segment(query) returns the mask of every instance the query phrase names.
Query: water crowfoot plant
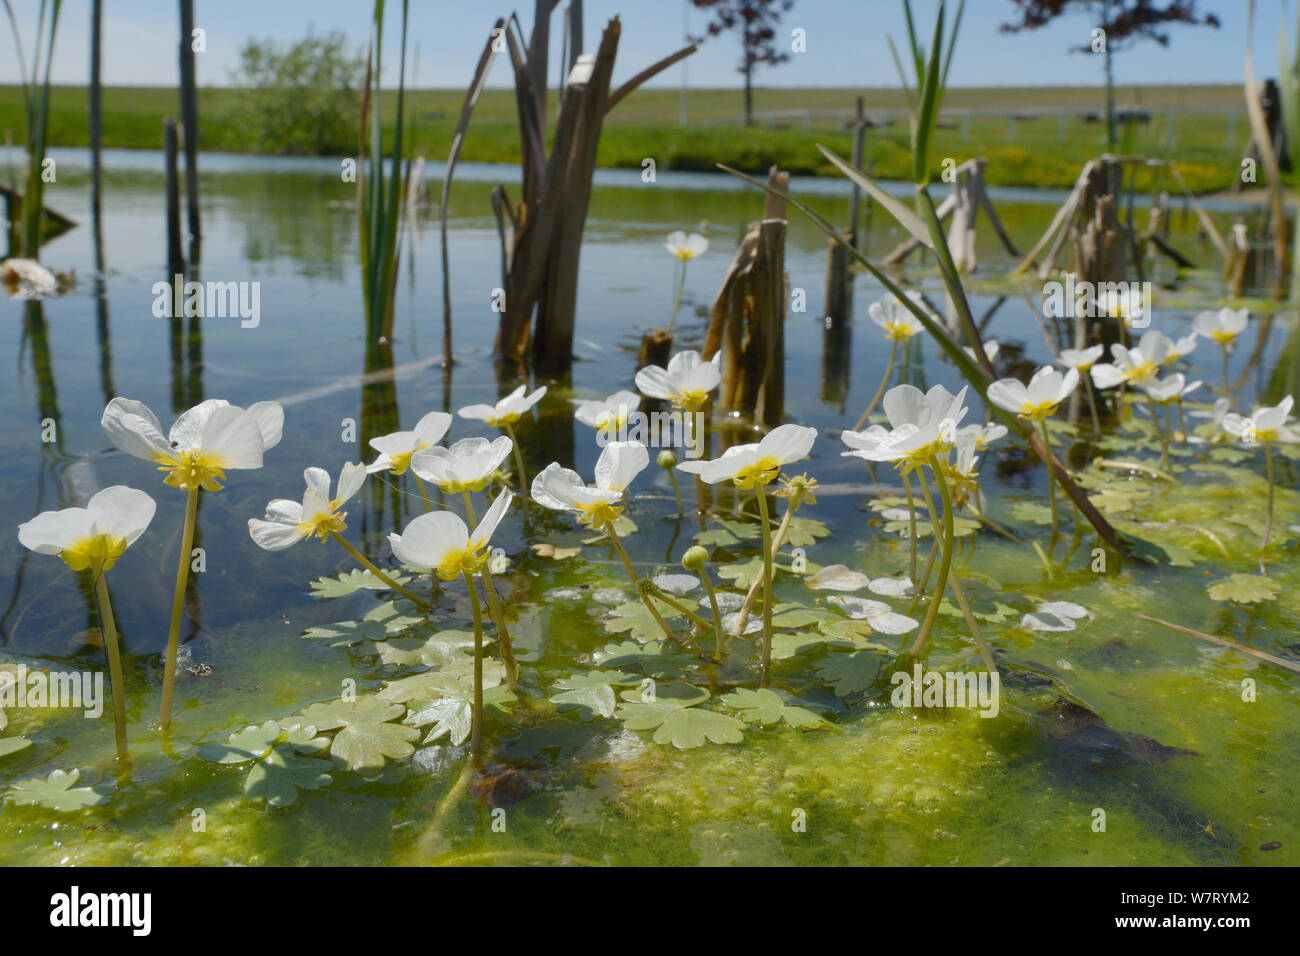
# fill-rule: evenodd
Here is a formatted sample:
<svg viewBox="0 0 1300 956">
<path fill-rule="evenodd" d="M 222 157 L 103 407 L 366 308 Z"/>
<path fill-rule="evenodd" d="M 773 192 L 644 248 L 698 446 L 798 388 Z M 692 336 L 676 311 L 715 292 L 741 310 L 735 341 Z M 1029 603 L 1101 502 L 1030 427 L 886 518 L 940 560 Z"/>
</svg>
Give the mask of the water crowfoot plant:
<svg viewBox="0 0 1300 956">
<path fill-rule="evenodd" d="M 1233 412 L 1225 413 L 1222 423 L 1224 431 L 1248 444 L 1263 444 L 1265 453 L 1267 492 L 1266 521 L 1260 552 L 1261 572 L 1265 567 L 1264 562 L 1272 531 L 1274 504 L 1274 481 L 1272 447 L 1273 442 L 1293 443 L 1300 442 L 1300 436 L 1288 421 L 1294 402 L 1293 396 L 1287 394 L 1277 406 L 1257 407 L 1250 419 Z"/>
<path fill-rule="evenodd" d="M 707 571 L 708 553 L 703 547 L 696 545 L 688 549 L 684 554 L 681 561 L 683 568 L 697 574 L 706 592 L 713 615 L 716 638 L 715 660 L 721 664 L 726 652 L 726 633 L 716 593 Z"/>
<path fill-rule="evenodd" d="M 276 402 L 257 402 L 246 410 L 219 399 L 210 399 L 182 413 L 164 438 L 157 417 L 143 403 L 117 396 L 106 406 L 100 424 L 114 445 L 132 456 L 157 463 L 159 471 L 166 472 L 165 483 L 187 492 L 186 511 L 164 663 L 164 679 L 159 723 L 164 732 L 169 728 L 183 604 L 190 565 L 199 489 L 214 493 L 222 488 L 226 469 L 256 469 L 262 466 L 264 453 L 280 442 L 283 428 L 283 408 Z"/>
<path fill-rule="evenodd" d="M 673 408 L 682 411 L 688 434 L 688 443 L 693 448 L 699 448 L 701 439 L 695 434 L 696 413 L 707 405 L 713 391 L 721 382 L 720 362 L 721 352 L 717 352 L 710 361 L 704 361 L 698 351 L 686 350 L 674 354 L 666 367 L 651 365 L 645 366 L 636 373 L 635 384 L 642 394 L 648 397 L 669 402 Z M 699 513 L 703 528 L 706 496 L 702 481 L 697 475 L 695 480 Z"/>
<path fill-rule="evenodd" d="M 437 485 L 444 493 L 461 495 L 468 523 L 477 524 L 472 493 L 483 491 L 513 448 L 513 440 L 505 435 L 491 441 L 478 437 L 463 439 L 446 448 L 435 446 L 416 452 L 411 461 L 411 469 L 414 474 Z M 517 683 L 518 667 L 513 654 L 512 643 L 493 580 L 489 562 L 483 565 L 482 576 L 490 612 L 497 629 L 499 648 L 511 688 Z"/>
<path fill-rule="evenodd" d="M 390 533 L 389 539 L 394 555 L 403 563 L 412 568 L 430 568 L 442 580 L 449 581 L 462 576 L 467 585 L 475 629 L 471 747 L 471 753 L 475 760 L 481 757 L 483 726 L 483 648 L 482 619 L 475 579 L 488 561 L 487 549 L 492 535 L 508 509 L 513 493 L 506 488 L 494 501 L 472 534 L 463 520 L 452 512 L 442 511 L 421 515 L 412 520 L 401 534 Z"/>
<path fill-rule="evenodd" d="M 665 248 L 681 263 L 680 276 L 668 325 L 666 331 L 670 336 L 674 328 L 684 288 L 687 264 L 694 258 L 704 254 L 708 247 L 708 240 L 699 233 L 693 233 L 688 236 L 684 231 L 673 231 L 667 238 Z"/>
<path fill-rule="evenodd" d="M 156 511 L 155 501 L 145 492 L 119 485 L 107 488 L 95 494 L 84 507 L 42 512 L 18 527 L 18 539 L 23 546 L 37 553 L 57 555 L 74 571 L 89 571 L 93 578 L 110 675 L 117 757 L 124 763 L 128 758 L 123 674 L 118 636 L 105 574 L 123 554 L 146 530 Z"/>
<path fill-rule="evenodd" d="M 361 463 L 347 463 L 343 467 L 336 485 L 336 495 L 331 499 L 329 474 L 323 469 L 313 466 L 305 470 L 304 477 L 307 487 L 301 502 L 285 499 L 275 499 L 268 503 L 264 519 L 248 519 L 250 538 L 267 552 L 285 550 L 313 535 L 323 542 L 328 539 L 334 540 L 360 564 L 391 588 L 418 607 L 427 607 L 427 602 L 421 600 L 368 559 L 342 536 L 347 527 L 346 521 L 347 513 L 338 510 L 356 495 L 364 484 L 368 471 Z"/>
<path fill-rule="evenodd" d="M 699 475 L 702 480 L 710 485 L 729 480 L 740 490 L 753 490 L 758 503 L 762 536 L 764 597 L 763 634 L 761 657 L 761 684 L 767 686 L 771 660 L 773 591 L 772 586 L 773 561 L 770 519 L 765 487 L 779 475 L 782 467 L 807 457 L 817 434 L 817 429 L 791 424 L 776 427 L 757 443 L 729 447 L 720 458 L 709 461 L 691 461 L 678 464 L 679 469 Z"/>
<path fill-rule="evenodd" d="M 663 450 L 658 455 L 656 461 L 658 466 L 666 471 L 673 491 L 679 518 L 684 514 L 684 508 L 679 485 L 675 474 L 675 470 L 678 460 L 676 454 L 670 450 Z"/>
<path fill-rule="evenodd" d="M 1094 430 L 1094 436 L 1101 436 L 1101 426 L 1090 371 L 1103 353 L 1103 346 L 1099 344 L 1082 350 L 1062 349 L 1058 357 L 1058 362 L 1065 369 L 1076 369 L 1084 386 Z"/>
<path fill-rule="evenodd" d="M 1058 531 L 1056 483 L 1052 467 L 1053 452 L 1046 419 L 1057 412 L 1058 406 L 1078 387 L 1079 371 L 1072 367 L 1063 374 L 1049 366 L 1043 366 L 1034 374 L 1028 386 L 1015 379 L 1004 379 L 991 384 L 988 389 L 988 400 L 998 407 L 1038 424 L 1041 429 L 1044 451 L 1043 460 L 1048 473 L 1048 477 L 1053 537 Z"/>
<path fill-rule="evenodd" d="M 881 382 L 875 394 L 852 431 L 857 432 L 863 428 L 887 388 L 900 346 L 922 330 L 922 324 L 902 306 L 898 299 L 891 295 L 872 303 L 869 307 L 869 316 L 880 327 L 891 342 L 891 351 Z M 919 307 L 925 308 L 920 291 L 910 291 L 907 296 Z"/>
<path fill-rule="evenodd" d="M 649 454 L 645 446 L 635 442 L 611 442 L 605 446 L 595 466 L 595 487 L 588 486 L 578 474 L 554 461 L 534 478 L 531 489 L 532 500 L 549 509 L 576 513 L 581 522 L 595 530 L 602 530 L 621 559 L 633 588 L 668 640 L 676 640 L 676 636 L 662 616 L 650 595 L 641 589 L 640 579 L 626 552 L 615 526 L 621 515 L 623 494 L 634 478 L 649 465 Z"/>
<path fill-rule="evenodd" d="M 521 385 L 494 405 L 480 404 L 469 405 L 458 410 L 458 414 L 463 418 L 483 421 L 489 425 L 501 428 L 510 440 L 518 475 L 518 484 L 521 491 L 527 491 L 529 486 L 519 443 L 513 427 L 516 422 L 536 405 L 547 392 L 547 387 L 543 386 L 526 395 L 527 385 Z"/>
<path fill-rule="evenodd" d="M 1247 328 L 1250 314 L 1246 308 L 1235 310 L 1226 307 L 1218 310 L 1206 310 L 1197 314 L 1193 321 L 1193 327 L 1197 333 L 1211 339 L 1220 346 L 1222 357 L 1222 395 L 1231 401 L 1229 374 L 1229 359 L 1237 338 Z"/>
<path fill-rule="evenodd" d="M 403 475 L 410 466 L 412 458 L 417 452 L 433 446 L 445 436 L 451 425 L 452 417 L 445 412 L 435 411 L 427 414 L 420 419 L 413 430 L 396 432 L 370 439 L 369 445 L 380 453 L 378 458 L 366 468 L 367 473 L 386 471 L 395 476 Z M 422 480 L 418 474 L 413 473 L 426 513 L 433 509 Z"/>
<path fill-rule="evenodd" d="M 803 503 L 815 504 L 816 500 L 814 495 L 817 485 L 816 481 L 805 474 L 790 479 L 782 478 L 782 488 L 774 494 L 787 499 L 787 505 L 780 524 L 772 538 L 771 552 L 771 561 L 775 561 L 786 538 L 794 514 Z M 756 578 L 751 584 L 744 602 L 737 615 L 733 631 L 738 634 L 743 634 L 751 611 L 762 583 L 762 578 Z"/>
</svg>

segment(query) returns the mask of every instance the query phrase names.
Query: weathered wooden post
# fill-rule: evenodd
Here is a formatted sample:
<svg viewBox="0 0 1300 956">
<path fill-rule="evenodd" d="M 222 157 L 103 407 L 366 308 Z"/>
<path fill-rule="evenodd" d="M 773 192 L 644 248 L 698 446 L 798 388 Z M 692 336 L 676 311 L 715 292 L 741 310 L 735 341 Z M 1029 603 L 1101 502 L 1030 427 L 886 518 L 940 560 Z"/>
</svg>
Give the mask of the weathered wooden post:
<svg viewBox="0 0 1300 956">
<path fill-rule="evenodd" d="M 197 159 L 199 135 L 199 123 L 194 53 L 195 25 L 193 0 L 180 0 L 180 21 L 181 31 L 179 52 L 181 87 L 181 111 L 186 174 L 186 191 L 188 210 L 188 230 L 190 238 L 190 257 L 193 262 L 198 262 L 201 237 Z"/>
<path fill-rule="evenodd" d="M 179 188 L 177 163 L 178 145 L 178 129 L 176 120 L 168 116 L 164 121 L 165 179 L 166 212 L 168 251 L 168 278 L 174 281 L 176 276 L 183 275 L 185 271 L 185 260 L 181 237 Z"/>
<path fill-rule="evenodd" d="M 751 224 L 730 265 L 710 314 L 710 323 L 701 355 L 708 361 L 721 350 L 721 382 L 717 406 L 722 412 L 733 412 L 749 418 L 759 427 L 770 428 L 782 423 L 784 393 L 784 323 L 786 315 L 787 283 L 784 266 L 784 247 L 788 223 L 785 201 L 769 193 L 766 197 L 763 221 Z M 772 166 L 769 172 L 769 185 L 785 193 L 790 175 Z"/>
</svg>

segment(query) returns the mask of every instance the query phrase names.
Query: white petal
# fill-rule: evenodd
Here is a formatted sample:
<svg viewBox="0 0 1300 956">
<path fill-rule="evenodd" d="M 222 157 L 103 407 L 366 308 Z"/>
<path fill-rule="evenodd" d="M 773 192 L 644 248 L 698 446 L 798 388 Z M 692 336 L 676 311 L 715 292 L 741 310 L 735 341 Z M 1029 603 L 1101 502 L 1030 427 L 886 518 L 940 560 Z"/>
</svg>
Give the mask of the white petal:
<svg viewBox="0 0 1300 956">
<path fill-rule="evenodd" d="M 85 508 L 69 508 L 64 510 L 42 512 L 18 526 L 18 537 L 21 544 L 31 550 L 43 554 L 57 554 L 90 535 L 93 526 Z"/>
<path fill-rule="evenodd" d="M 252 416 L 257 425 L 262 438 L 264 452 L 278 445 L 282 437 L 284 417 L 283 407 L 277 402 L 269 401 L 251 404 L 246 411 Z"/>
<path fill-rule="evenodd" d="M 331 479 L 328 473 L 322 468 L 311 466 L 304 471 L 304 478 L 307 488 L 317 491 L 323 499 L 328 500 L 330 496 Z"/>
<path fill-rule="evenodd" d="M 153 498 L 145 492 L 122 485 L 115 485 L 104 489 L 94 495 L 87 504 L 86 510 L 97 533 L 109 534 L 124 540 L 128 546 L 133 543 L 145 532 L 155 513 L 156 505 Z"/>
<path fill-rule="evenodd" d="M 644 445 L 637 442 L 611 442 L 605 446 L 595 466 L 595 484 L 599 488 L 621 492 L 625 490 L 640 472 L 648 466 L 649 462 L 648 452 Z"/>
<path fill-rule="evenodd" d="M 223 405 L 212 410 L 204 425 L 201 442 L 202 451 L 215 455 L 223 468 L 246 469 L 261 468 L 263 461 L 263 438 L 256 419 L 243 410 L 229 405 Z"/>
<path fill-rule="evenodd" d="M 173 458 L 173 451 L 168 440 L 163 436 L 159 422 L 151 410 L 141 402 L 119 397 L 113 399 L 106 407 L 101 420 L 101 426 L 114 445 L 132 456 L 153 462 Z"/>
<path fill-rule="evenodd" d="M 180 450 L 189 450 L 201 447 L 204 431 L 213 414 L 222 408 L 233 408 L 227 401 L 219 399 L 209 399 L 183 412 L 175 421 L 168 435 L 170 442 Z M 235 407 L 234 412 L 243 412 Z"/>
<path fill-rule="evenodd" d="M 265 550 L 272 551 L 285 550 L 305 538 L 308 533 L 297 525 L 259 519 L 249 519 L 248 524 L 250 536 L 257 545 Z"/>
<path fill-rule="evenodd" d="M 450 428 L 452 416 L 444 412 L 436 411 L 427 414 L 418 421 L 414 429 L 417 444 L 428 445 L 433 445 L 440 441 Z"/>
<path fill-rule="evenodd" d="M 852 570 L 842 564 L 834 564 L 824 567 L 814 574 L 805 579 L 805 583 L 809 588 L 821 590 L 854 591 L 859 590 L 867 586 L 870 578 L 860 572 Z"/>
<path fill-rule="evenodd" d="M 349 501 L 361 488 L 364 484 L 367 473 L 365 466 L 360 463 L 349 462 L 344 465 L 341 472 L 338 486 L 337 497 L 340 504 Z"/>
<path fill-rule="evenodd" d="M 419 515 L 409 523 L 401 535 L 390 534 L 389 539 L 394 555 L 405 565 L 415 568 L 434 568 L 440 565 L 452 551 L 465 552 L 469 547 L 469 532 L 463 520 L 457 515 L 448 511 L 439 511 Z"/>
<path fill-rule="evenodd" d="M 768 434 L 759 442 L 758 458 L 774 457 L 784 465 L 798 461 L 808 456 L 817 436 L 817 429 L 793 424 L 780 425 Z"/>
<path fill-rule="evenodd" d="M 477 548 L 487 544 L 506 513 L 513 497 L 513 492 L 506 488 L 496 498 L 476 528 L 470 542 Z"/>
</svg>

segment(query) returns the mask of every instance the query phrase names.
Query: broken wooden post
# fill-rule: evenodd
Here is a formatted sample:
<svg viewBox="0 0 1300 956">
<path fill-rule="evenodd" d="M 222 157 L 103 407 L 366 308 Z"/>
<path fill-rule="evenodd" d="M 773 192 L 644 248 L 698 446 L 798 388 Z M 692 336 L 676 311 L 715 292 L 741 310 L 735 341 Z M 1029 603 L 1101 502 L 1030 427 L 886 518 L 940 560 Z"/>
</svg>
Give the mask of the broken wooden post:
<svg viewBox="0 0 1300 956">
<path fill-rule="evenodd" d="M 952 190 L 935 211 L 941 223 L 952 220 L 948 235 L 948 244 L 955 263 L 960 271 L 967 272 L 973 271 L 976 265 L 975 240 L 976 217 L 982 211 L 1004 247 L 1010 255 L 1019 257 L 1019 253 L 1002 224 L 987 194 L 984 181 L 985 158 L 977 157 L 965 162 L 953 169 Z M 897 265 L 921 244 L 914 238 L 909 238 L 896 247 L 883 261 L 885 265 Z"/>
<path fill-rule="evenodd" d="M 1224 269 L 1224 283 L 1230 296 L 1235 298 L 1242 296 L 1248 275 L 1252 270 L 1254 256 L 1250 244 L 1248 227 L 1243 217 L 1238 216 L 1230 230 Z"/>
<path fill-rule="evenodd" d="M 850 318 L 852 305 L 851 288 L 851 278 L 848 249 L 837 240 L 828 239 L 826 288 L 825 295 L 825 316 L 827 327 L 842 325 Z M 846 242 L 852 243 L 852 233 L 846 230 L 843 235 Z"/>
<path fill-rule="evenodd" d="M 787 226 L 785 201 L 770 193 L 766 197 L 763 221 L 751 224 L 726 273 L 718 296 L 710 312 L 710 323 L 701 355 L 708 361 L 721 350 L 721 380 L 717 408 L 749 418 L 759 427 L 770 428 L 780 424 L 783 416 L 784 382 L 784 329 L 787 281 L 784 266 L 784 249 Z M 787 191 L 789 175 L 773 166 L 769 172 L 769 185 L 782 192 Z"/>
<path fill-rule="evenodd" d="M 166 210 L 168 252 L 168 275 L 171 280 L 185 272 L 185 261 L 181 237 L 179 183 L 177 164 L 178 142 L 179 137 L 177 122 L 173 117 L 164 119 L 165 178 Z"/>
</svg>

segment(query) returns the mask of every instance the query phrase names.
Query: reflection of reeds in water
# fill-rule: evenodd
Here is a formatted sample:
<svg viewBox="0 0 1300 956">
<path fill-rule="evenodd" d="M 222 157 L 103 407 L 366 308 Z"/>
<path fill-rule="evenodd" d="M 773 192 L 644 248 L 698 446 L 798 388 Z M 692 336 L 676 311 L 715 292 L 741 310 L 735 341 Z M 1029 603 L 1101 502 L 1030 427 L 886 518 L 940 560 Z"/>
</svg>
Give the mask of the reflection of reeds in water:
<svg viewBox="0 0 1300 956">
<path fill-rule="evenodd" d="M 21 208 L 21 247 L 16 254 L 38 259 L 43 227 L 44 164 L 46 145 L 50 84 L 50 70 L 61 0 L 40 0 L 34 46 L 35 55 L 29 75 L 26 65 L 20 29 L 10 1 L 3 0 L 15 41 L 26 112 L 28 163 Z"/>
<path fill-rule="evenodd" d="M 400 430 L 400 413 L 395 380 L 390 376 L 378 376 L 371 374 L 393 368 L 393 354 L 391 342 L 367 344 L 365 362 L 366 376 L 361 385 L 361 422 L 359 446 L 363 457 L 369 453 L 370 439 Z M 369 509 L 362 505 L 361 548 L 372 560 L 375 556 L 371 544 L 371 535 L 390 527 L 402 527 L 402 496 L 396 476 L 385 475 L 383 481 L 368 481 L 363 494 L 369 496 Z M 386 497 L 392 512 L 392 519 L 386 522 L 384 517 Z"/>
</svg>

